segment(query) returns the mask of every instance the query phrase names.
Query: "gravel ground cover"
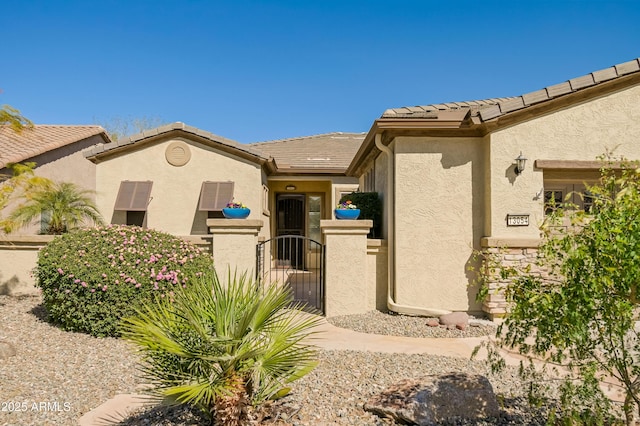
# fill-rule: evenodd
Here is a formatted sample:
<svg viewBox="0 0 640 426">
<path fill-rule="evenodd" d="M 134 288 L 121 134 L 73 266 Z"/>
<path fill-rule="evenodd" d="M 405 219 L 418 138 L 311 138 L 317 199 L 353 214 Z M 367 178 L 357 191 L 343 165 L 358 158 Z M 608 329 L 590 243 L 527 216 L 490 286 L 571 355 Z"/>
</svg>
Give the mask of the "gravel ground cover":
<svg viewBox="0 0 640 426">
<path fill-rule="evenodd" d="M 471 317 L 469 321 L 469 325 L 464 331 L 455 328 L 451 329 L 443 326 L 433 327 L 426 325 L 430 318 L 402 315 L 377 311 L 370 311 L 364 314 L 333 317 L 328 319 L 329 323 L 339 327 L 365 333 L 384 335 L 424 338 L 450 338 L 495 336 L 496 330 L 496 324 L 490 321 Z"/>
<path fill-rule="evenodd" d="M 111 338 L 94 338 L 83 334 L 63 332 L 45 322 L 40 297 L 17 298 L 0 296 L 0 341 L 10 342 L 16 347 L 17 355 L 0 361 L 0 425 L 75 425 L 81 416 L 119 393 L 140 393 L 143 387 L 136 370 L 137 357 L 129 343 Z M 312 373 L 293 384 L 291 394 L 273 404 L 270 418 L 263 419 L 260 424 L 299 425 L 385 425 L 394 423 L 366 412 L 362 408 L 364 401 L 400 379 L 454 371 L 487 374 L 485 363 L 465 359 L 427 355 L 386 354 L 355 351 L 320 351 L 319 366 Z M 508 370 L 499 377 L 490 377 L 495 391 L 503 395 L 503 416 L 474 424 L 544 424 L 544 414 L 529 412 L 522 396 L 523 385 L 517 378 L 515 370 Z M 124 426 L 151 425 L 200 425 L 206 422 L 199 413 L 183 408 L 154 407 L 133 413 L 119 425 Z M 350 320 L 343 319 L 342 325 L 361 322 L 368 317 L 354 316 Z M 380 317 L 390 322 L 385 327 L 391 334 L 394 318 L 388 316 Z M 397 322 L 398 329 L 407 327 L 405 323 Z M 397 330 L 397 335 L 407 335 Z"/>
<path fill-rule="evenodd" d="M 41 305 L 41 297 L 14 297 L 0 296 L 0 341 L 10 342 L 16 349 L 17 355 L 0 361 L 0 426 L 75 425 L 81 416 L 117 394 L 139 392 L 140 382 L 135 375 L 137 357 L 128 343 L 114 338 L 95 338 L 85 334 L 64 332 L 44 321 L 46 314 Z"/>
</svg>

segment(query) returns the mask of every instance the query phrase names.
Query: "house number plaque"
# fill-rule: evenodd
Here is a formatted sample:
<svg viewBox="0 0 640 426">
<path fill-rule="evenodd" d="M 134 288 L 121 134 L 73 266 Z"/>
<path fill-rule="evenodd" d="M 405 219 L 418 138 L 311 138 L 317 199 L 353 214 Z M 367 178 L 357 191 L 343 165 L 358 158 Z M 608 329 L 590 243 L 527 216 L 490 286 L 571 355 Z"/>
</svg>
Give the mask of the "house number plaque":
<svg viewBox="0 0 640 426">
<path fill-rule="evenodd" d="M 527 214 L 508 214 L 507 217 L 507 226 L 529 226 L 529 215 Z"/>
</svg>

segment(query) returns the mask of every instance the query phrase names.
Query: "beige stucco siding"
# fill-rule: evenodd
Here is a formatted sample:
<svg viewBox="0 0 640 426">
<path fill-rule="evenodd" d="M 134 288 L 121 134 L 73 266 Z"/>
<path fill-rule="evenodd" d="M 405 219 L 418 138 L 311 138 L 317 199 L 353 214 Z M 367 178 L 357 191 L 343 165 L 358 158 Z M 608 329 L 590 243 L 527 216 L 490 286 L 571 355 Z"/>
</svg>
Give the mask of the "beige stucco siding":
<svg viewBox="0 0 640 426">
<path fill-rule="evenodd" d="M 388 186 L 388 166 L 387 155 L 382 153 L 376 157 L 374 165 L 375 171 L 375 189 L 378 193 L 382 203 L 382 231 L 381 239 L 388 239 L 388 218 L 389 214 L 388 209 L 387 199 L 389 192 L 387 188 Z"/>
<path fill-rule="evenodd" d="M 475 296 L 468 288 L 469 282 L 466 267 L 472 256 L 473 247 L 478 248 L 483 226 L 483 213 L 484 181 L 482 140 L 473 138 L 440 139 L 431 137 L 417 138 L 396 138 L 395 189 L 395 216 L 396 230 L 395 245 L 397 302 L 401 304 L 442 309 L 471 311 L 480 310 L 475 301 Z"/>
<path fill-rule="evenodd" d="M 593 161 L 608 150 L 615 149 L 615 153 L 631 159 L 640 159 L 640 85 L 628 89 L 595 99 L 494 132 L 490 137 L 491 173 L 491 224 L 487 236 L 526 238 L 539 236 L 538 227 L 543 218 L 543 199 L 541 191 L 543 187 L 543 171 L 533 169 L 535 159 L 554 160 L 578 160 Z M 506 227 L 506 216 L 510 214 L 530 213 L 530 225 L 526 227 Z M 513 170 L 514 159 L 521 151 L 528 160 L 525 171 L 517 177 Z"/>
<path fill-rule="evenodd" d="M 260 165 L 254 163 L 187 139 L 172 139 L 145 145 L 134 151 L 129 151 L 125 154 L 106 159 L 97 165 L 97 204 L 107 221 L 113 223 L 125 223 L 125 213 L 113 210 L 121 181 L 154 181 L 147 213 L 147 227 L 164 231 L 176 235 L 207 234 L 206 220 L 207 212 L 198 212 L 198 204 L 202 181 L 234 181 L 234 199 L 247 205 L 251 210 L 250 219 L 268 219 L 263 215 L 262 188 L 263 175 Z M 180 140 L 188 144 L 191 152 L 190 162 L 178 168 L 168 163 L 165 156 L 165 151 L 170 142 Z"/>
<path fill-rule="evenodd" d="M 45 177 L 56 182 L 69 182 L 74 184 L 85 190 L 94 191 L 96 187 L 95 168 L 95 164 L 85 158 L 81 150 L 103 141 L 99 136 L 94 136 L 70 145 L 50 151 L 46 153 L 26 160 L 26 161 L 35 163 L 36 167 L 34 171 L 37 176 Z M 40 233 L 41 227 L 39 223 L 15 231 L 12 235 L 32 235 Z M 6 207 L 5 214 L 9 214 L 13 209 L 22 200 L 17 200 Z M 95 195 L 91 192 L 90 198 L 94 199 Z"/>
</svg>

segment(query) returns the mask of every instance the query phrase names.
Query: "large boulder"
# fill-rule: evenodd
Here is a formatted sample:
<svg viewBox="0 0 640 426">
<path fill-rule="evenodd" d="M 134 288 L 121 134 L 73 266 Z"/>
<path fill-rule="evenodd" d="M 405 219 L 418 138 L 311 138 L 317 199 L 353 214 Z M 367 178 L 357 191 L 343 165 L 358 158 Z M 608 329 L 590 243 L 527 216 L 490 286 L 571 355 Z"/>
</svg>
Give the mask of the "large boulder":
<svg viewBox="0 0 640 426">
<path fill-rule="evenodd" d="M 500 411 L 497 400 L 490 383 L 485 376 L 462 373 L 451 373 L 443 375 L 435 375 L 416 380 L 403 380 L 392 386 L 380 394 L 371 398 L 365 405 L 364 409 L 383 417 L 389 417 L 401 423 L 425 426 L 437 425 L 455 419 L 476 420 L 500 416 Z"/>
<path fill-rule="evenodd" d="M 441 325 L 454 327 L 458 326 L 467 327 L 469 320 L 469 315 L 465 312 L 451 312 L 453 313 L 446 314 L 439 317 L 439 321 Z"/>
</svg>

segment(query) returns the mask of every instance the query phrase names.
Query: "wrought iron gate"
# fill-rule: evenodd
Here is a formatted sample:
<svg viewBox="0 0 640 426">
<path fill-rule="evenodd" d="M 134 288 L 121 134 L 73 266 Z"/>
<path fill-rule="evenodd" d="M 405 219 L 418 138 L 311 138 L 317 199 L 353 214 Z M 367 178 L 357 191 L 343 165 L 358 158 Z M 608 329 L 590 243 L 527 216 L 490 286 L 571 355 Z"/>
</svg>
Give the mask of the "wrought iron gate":
<svg viewBox="0 0 640 426">
<path fill-rule="evenodd" d="M 324 314 L 324 279 L 325 265 L 324 246 L 318 242 L 307 237 L 296 235 L 282 235 L 258 244 L 256 250 L 256 271 L 257 277 L 261 282 L 270 283 L 276 281 L 290 288 L 294 301 L 305 304 L 305 309 L 317 313 Z"/>
</svg>

